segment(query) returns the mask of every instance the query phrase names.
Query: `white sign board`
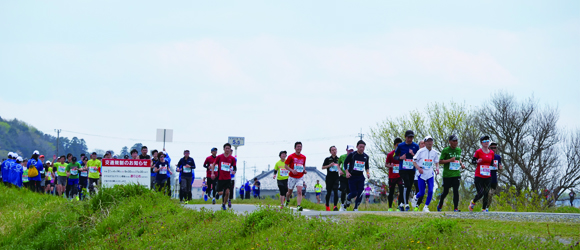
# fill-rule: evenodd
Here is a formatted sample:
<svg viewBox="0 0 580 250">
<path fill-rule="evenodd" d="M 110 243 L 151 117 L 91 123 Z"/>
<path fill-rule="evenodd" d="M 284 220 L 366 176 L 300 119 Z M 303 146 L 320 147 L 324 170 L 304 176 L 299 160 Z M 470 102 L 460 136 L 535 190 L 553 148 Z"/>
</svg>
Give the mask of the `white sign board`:
<svg viewBox="0 0 580 250">
<path fill-rule="evenodd" d="M 228 143 L 230 143 L 233 147 L 244 146 L 245 137 L 228 137 Z"/>
<path fill-rule="evenodd" d="M 173 129 L 157 129 L 156 137 L 156 141 L 159 142 L 173 142 Z"/>
<path fill-rule="evenodd" d="M 151 178 L 151 160 L 117 159 L 102 159 L 102 187 L 111 187 L 117 185 L 124 185 L 132 183 L 138 184 L 150 188 Z"/>
</svg>

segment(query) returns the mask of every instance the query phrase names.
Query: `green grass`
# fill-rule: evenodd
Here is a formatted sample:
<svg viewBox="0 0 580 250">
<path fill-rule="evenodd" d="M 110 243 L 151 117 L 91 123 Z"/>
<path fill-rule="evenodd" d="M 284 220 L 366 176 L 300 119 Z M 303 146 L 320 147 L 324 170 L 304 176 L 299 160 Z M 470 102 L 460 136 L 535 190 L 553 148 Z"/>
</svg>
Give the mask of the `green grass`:
<svg viewBox="0 0 580 250">
<path fill-rule="evenodd" d="M 176 201 L 138 186 L 118 186 L 112 189 L 105 189 L 89 201 L 70 201 L 57 197 L 37 194 L 24 190 L 0 188 L 0 249 L 199 249 L 441 249 L 559 249 L 571 247 L 559 242 L 560 237 L 576 244 L 580 239 L 580 224 L 566 223 L 502 222 L 483 220 L 441 219 L 433 215 L 420 216 L 366 214 L 332 217 L 337 219 L 308 218 L 295 213 L 289 209 L 280 210 L 275 207 L 263 206 L 257 212 L 241 215 L 228 211 L 189 210 L 183 207 Z M 317 207 L 322 205 L 305 203 L 304 205 Z"/>
</svg>

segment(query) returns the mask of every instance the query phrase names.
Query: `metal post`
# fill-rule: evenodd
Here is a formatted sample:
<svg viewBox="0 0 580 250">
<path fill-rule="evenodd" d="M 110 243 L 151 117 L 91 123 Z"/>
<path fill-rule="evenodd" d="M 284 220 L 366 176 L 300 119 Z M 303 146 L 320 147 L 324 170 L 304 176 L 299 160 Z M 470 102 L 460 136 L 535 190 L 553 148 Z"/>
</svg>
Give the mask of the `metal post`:
<svg viewBox="0 0 580 250">
<path fill-rule="evenodd" d="M 163 147 L 165 150 L 165 146 L 166 134 L 166 129 L 164 129 L 164 134 Z"/>
<path fill-rule="evenodd" d="M 57 132 L 57 137 L 56 154 L 58 158 L 59 156 L 59 135 L 61 131 L 61 129 L 56 129 L 53 131 Z"/>
<path fill-rule="evenodd" d="M 243 169 L 243 181 L 245 181 L 246 180 L 245 175 L 245 171 L 246 161 L 244 161 L 243 164 L 244 164 Z"/>
</svg>

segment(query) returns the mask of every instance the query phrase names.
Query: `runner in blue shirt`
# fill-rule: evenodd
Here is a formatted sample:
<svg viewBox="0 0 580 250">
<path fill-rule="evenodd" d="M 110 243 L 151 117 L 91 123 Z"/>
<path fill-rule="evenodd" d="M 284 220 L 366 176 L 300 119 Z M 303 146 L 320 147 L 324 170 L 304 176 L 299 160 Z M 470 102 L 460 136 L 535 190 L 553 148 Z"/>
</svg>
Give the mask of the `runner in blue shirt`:
<svg viewBox="0 0 580 250">
<path fill-rule="evenodd" d="M 408 203 L 410 198 L 411 189 L 414 183 L 415 172 L 416 170 L 413 164 L 413 158 L 415 154 L 419 149 L 419 145 L 413 141 L 414 137 L 414 132 L 411 130 L 407 130 L 405 133 L 405 142 L 400 143 L 395 151 L 394 159 L 400 161 L 400 169 L 399 173 L 404 185 L 404 193 L 403 197 L 406 211 L 411 210 Z"/>
</svg>

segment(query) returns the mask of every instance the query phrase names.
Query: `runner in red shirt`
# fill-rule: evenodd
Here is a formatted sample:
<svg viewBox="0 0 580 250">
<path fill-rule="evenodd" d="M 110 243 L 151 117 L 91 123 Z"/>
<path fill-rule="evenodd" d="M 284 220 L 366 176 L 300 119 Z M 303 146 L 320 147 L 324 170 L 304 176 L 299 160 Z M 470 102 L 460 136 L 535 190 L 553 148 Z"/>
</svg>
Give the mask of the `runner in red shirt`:
<svg viewBox="0 0 580 250">
<path fill-rule="evenodd" d="M 207 169 L 206 172 L 207 185 L 206 192 L 205 196 L 208 196 L 213 197 L 212 202 L 212 204 L 215 204 L 216 200 L 217 199 L 215 198 L 219 199 L 219 194 L 216 198 L 216 193 L 217 183 L 216 181 L 212 180 L 211 175 L 211 171 L 212 173 L 210 166 L 214 163 L 217 156 L 217 152 L 219 151 L 215 147 L 211 149 L 211 155 L 206 158 L 203 167 Z"/>
<path fill-rule="evenodd" d="M 294 147 L 296 152 L 287 157 L 285 164 L 285 168 L 289 170 L 288 188 L 288 192 L 286 197 L 292 197 L 290 196 L 293 192 L 293 190 L 296 186 L 297 192 L 297 210 L 302 212 L 303 208 L 301 207 L 302 195 L 302 190 L 304 181 L 303 177 L 307 172 L 305 168 L 306 156 L 301 154 L 302 146 L 302 142 L 296 142 Z M 289 203 L 288 198 L 286 203 Z"/>
<path fill-rule="evenodd" d="M 389 184 L 389 192 L 388 197 L 389 207 L 389 211 L 394 211 L 392 208 L 393 199 L 394 199 L 395 186 L 398 186 L 398 201 L 400 202 L 399 209 L 400 211 L 404 211 L 403 196 L 404 191 L 404 187 L 402 179 L 399 174 L 400 162 L 394 159 L 395 150 L 394 150 L 387 154 L 386 165 L 389 171 L 388 175 L 389 179 L 388 186 Z M 396 138 L 394 141 L 394 149 L 396 149 L 398 144 L 403 142 L 401 138 Z"/>
<path fill-rule="evenodd" d="M 479 199 L 483 198 L 482 212 L 488 212 L 488 196 L 490 188 L 491 182 L 491 172 L 490 167 L 493 163 L 495 153 L 489 149 L 490 140 L 490 136 L 483 136 L 479 139 L 482 147 L 476 151 L 472 160 L 472 164 L 477 164 L 475 175 L 474 183 L 476 187 L 477 193 L 474 199 L 470 203 L 469 207 L 468 207 L 471 212 L 476 205 L 475 204 Z"/>
<path fill-rule="evenodd" d="M 236 160 L 231 154 L 231 144 L 227 143 L 223 146 L 224 150 L 224 153 L 216 157 L 215 162 L 211 166 L 211 177 L 215 182 L 217 176 L 217 191 L 219 195 L 222 195 L 222 210 L 226 210 L 226 203 L 228 203 L 229 198 L 229 194 L 232 188 L 231 173 L 235 174 L 236 170 Z M 215 166 L 217 166 L 217 174 L 215 170 Z M 233 167 L 233 171 L 231 170 Z"/>
</svg>

